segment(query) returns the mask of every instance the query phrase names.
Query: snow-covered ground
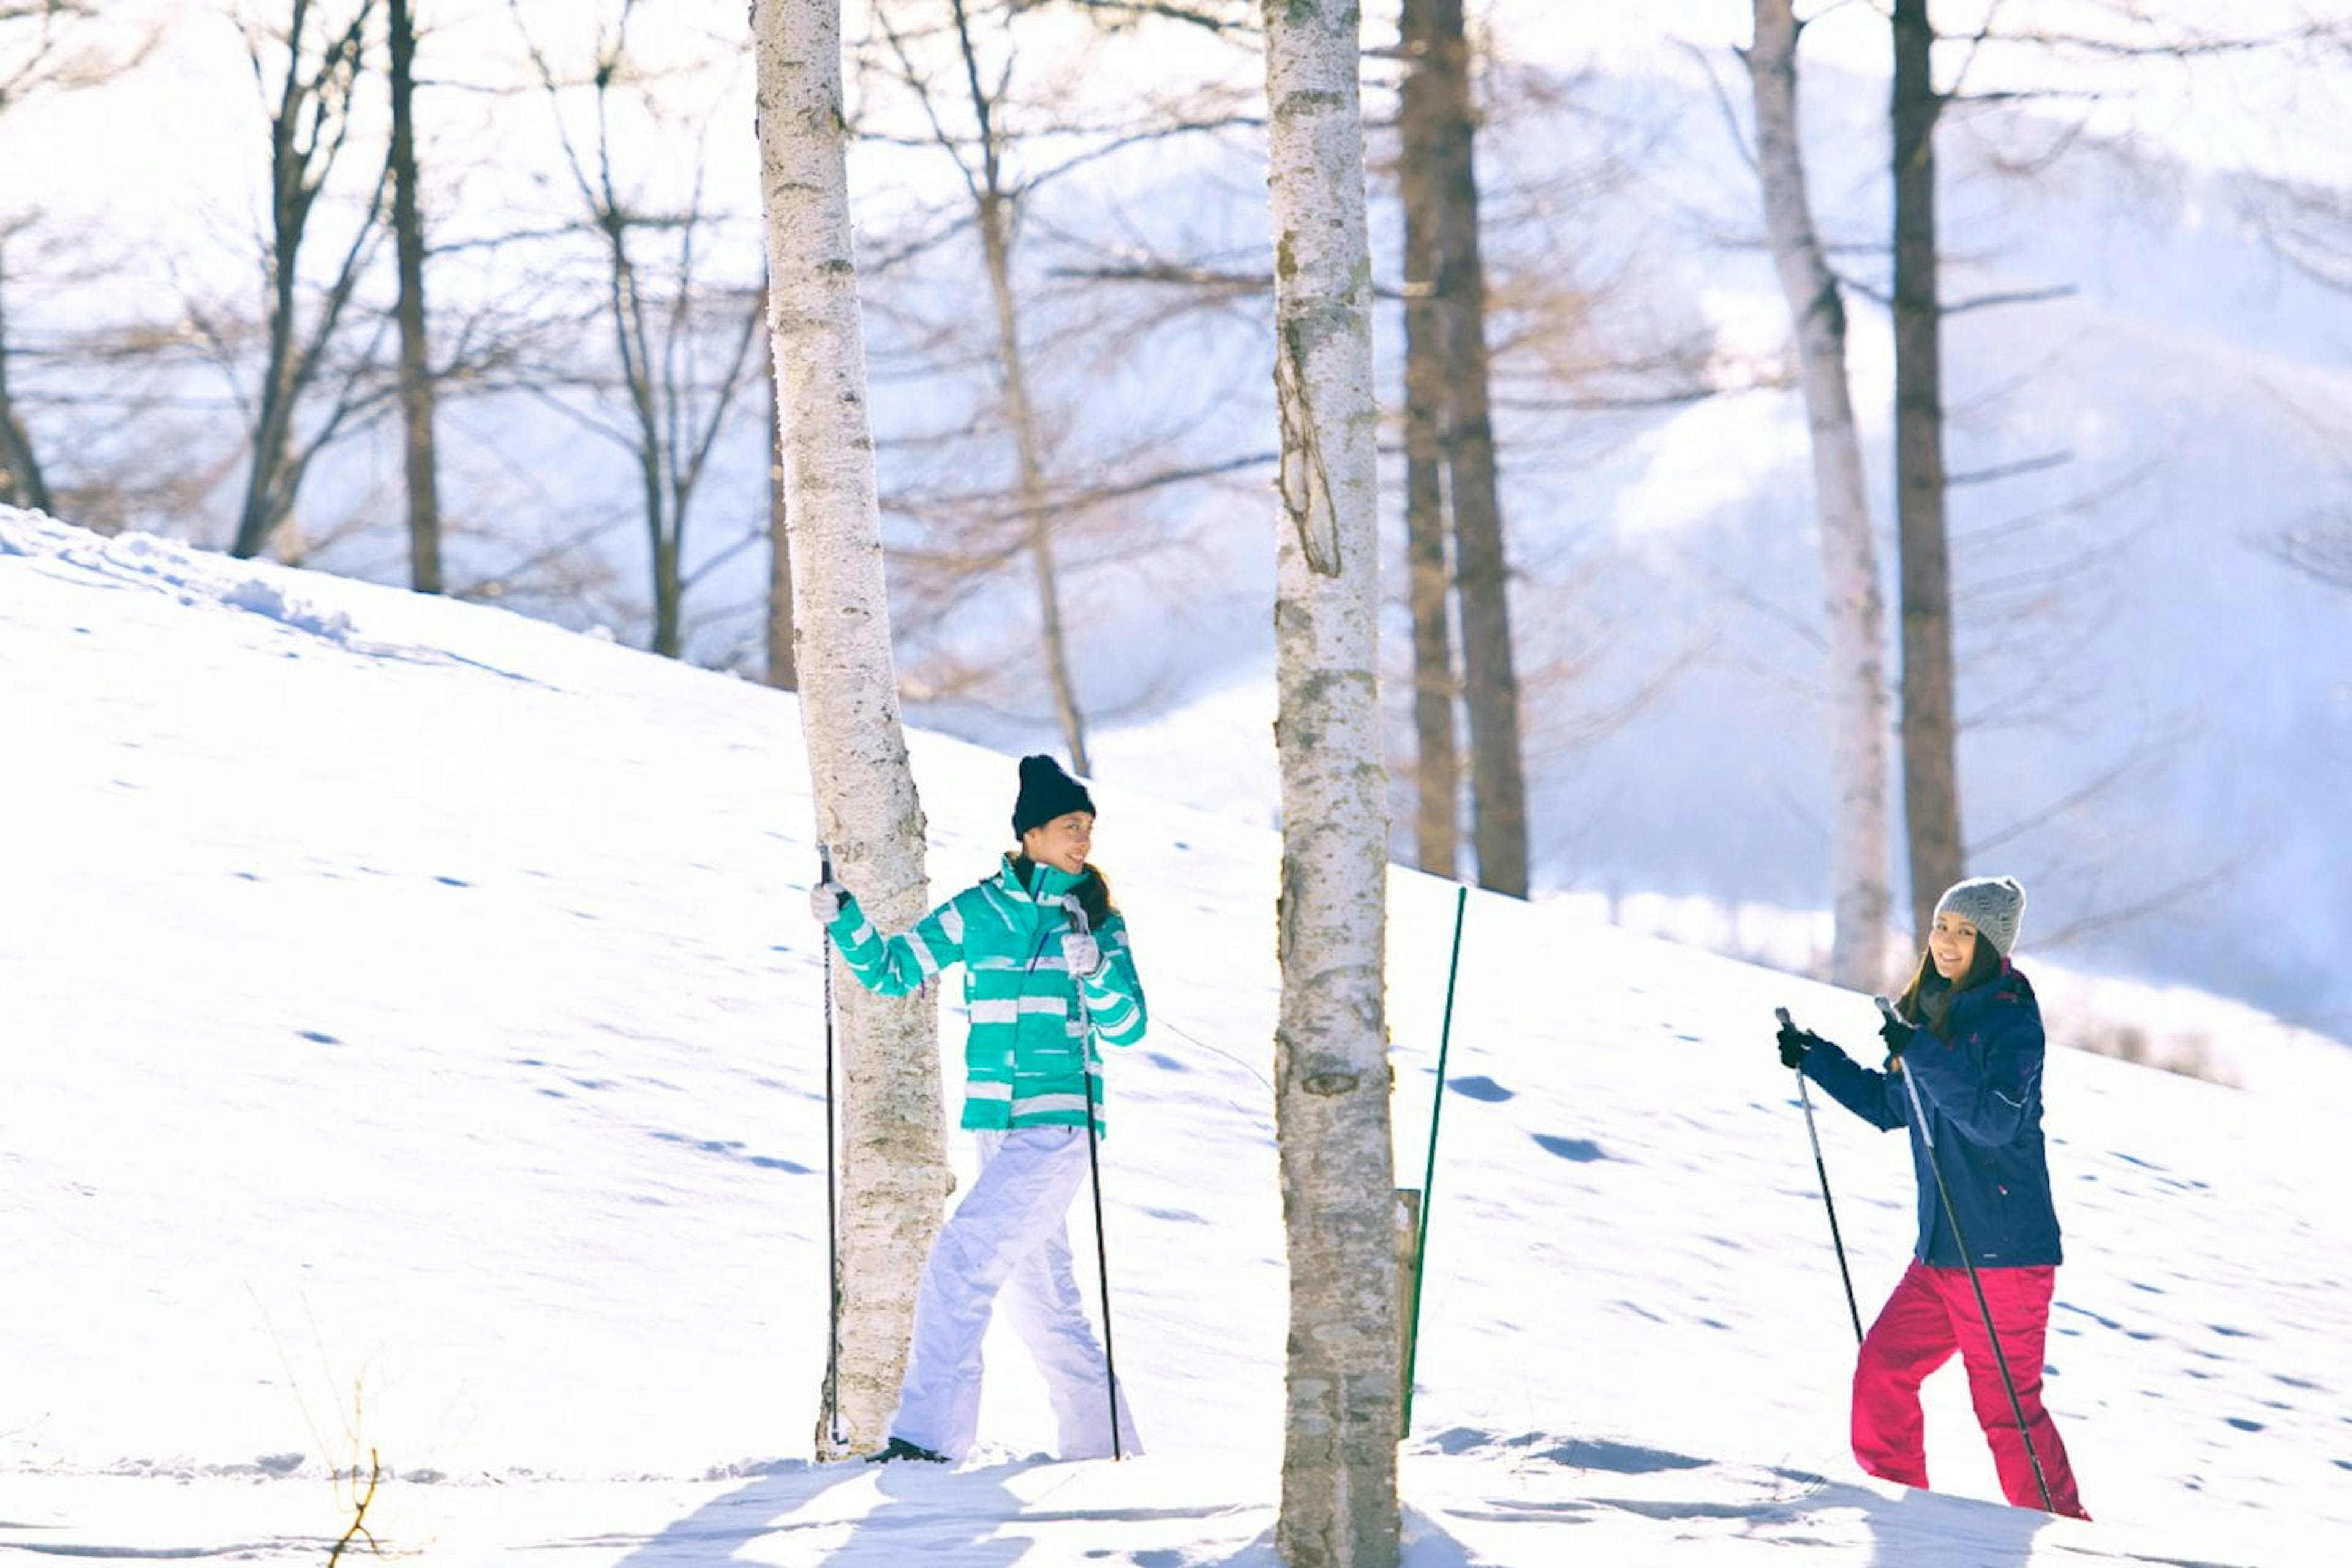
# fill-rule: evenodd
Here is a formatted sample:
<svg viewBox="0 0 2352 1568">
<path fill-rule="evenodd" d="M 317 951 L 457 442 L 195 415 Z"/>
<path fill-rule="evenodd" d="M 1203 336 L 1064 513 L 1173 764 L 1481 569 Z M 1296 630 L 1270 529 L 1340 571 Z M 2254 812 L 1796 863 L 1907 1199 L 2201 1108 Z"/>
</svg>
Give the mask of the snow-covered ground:
<svg viewBox="0 0 2352 1568">
<path fill-rule="evenodd" d="M 981 1455 L 956 1474 L 808 1464 L 824 1334 L 823 1040 L 805 772 L 792 700 L 509 616 L 0 512 L 0 1561 L 158 1556 L 320 1562 L 350 1519 L 346 1466 L 390 1470 L 367 1518 L 387 1554 L 436 1563 L 1271 1566 L 1285 1300 L 1269 1090 L 1276 840 L 1266 828 L 1104 786 L 1098 851 L 1129 911 L 1156 1017 L 1151 1037 L 1112 1063 L 1105 1180 L 1119 1352 L 1150 1455 L 1125 1464 L 1052 1462 L 1049 1418 L 1015 1346 L 995 1351 Z M 1954 1372 L 1929 1385 L 1934 1496 L 1863 1479 L 1843 1449 L 1851 1338 L 1801 1120 L 1769 1040 L 1776 1004 L 1832 1036 L 1866 1037 L 1867 1000 L 1617 929 L 1571 900 L 1530 906 L 1472 897 L 1437 1182 L 1414 1430 L 1402 1468 L 1412 1566 L 1764 1563 L 1951 1568 L 2086 1563 L 2329 1563 L 2352 1542 L 2352 1264 L 2332 1144 L 2341 1109 L 2293 1085 L 2230 1089 L 2070 1051 L 2051 1059 L 2048 1126 L 2067 1240 L 2047 1382 L 2096 1525 L 2003 1509 Z M 1420 1180 L 1454 890 L 1402 871 L 1393 880 L 1391 981 L 1401 1180 Z M 1821 1131 L 1866 1310 L 1907 1254 L 1912 1192 L 1903 1148 L 1830 1109 Z M 1000 847 L 1013 772 L 1004 757 L 917 735 L 935 887 L 979 875 Z"/>
</svg>

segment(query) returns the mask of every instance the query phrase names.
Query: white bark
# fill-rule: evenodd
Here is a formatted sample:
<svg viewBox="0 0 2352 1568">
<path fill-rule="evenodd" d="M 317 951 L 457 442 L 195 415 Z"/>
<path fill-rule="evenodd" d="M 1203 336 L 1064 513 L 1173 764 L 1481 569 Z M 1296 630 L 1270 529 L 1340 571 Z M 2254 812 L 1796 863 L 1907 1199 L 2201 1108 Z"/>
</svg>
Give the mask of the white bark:
<svg viewBox="0 0 2352 1568">
<path fill-rule="evenodd" d="M 1754 0 L 1754 41 L 1747 58 L 1755 95 L 1758 158 L 1769 242 L 1794 325 L 1810 430 L 1823 558 L 1832 717 L 1832 870 L 1834 926 L 1831 976 L 1837 984 L 1864 992 L 1882 988 L 1890 902 L 1889 702 L 1885 667 L 1885 619 L 1861 447 L 1850 396 L 1843 302 L 1811 215 L 1799 132 L 1795 52 L 1798 31 L 1790 0 Z"/>
<path fill-rule="evenodd" d="M 838 0 L 753 0 L 759 127 L 768 239 L 771 329 L 777 375 L 794 603 L 796 666 L 820 838 L 833 847 L 838 875 L 883 929 L 905 929 L 925 911 L 924 828 L 900 722 L 886 597 L 862 332 L 846 187 Z M 933 1004 L 928 993 L 894 1003 L 866 993 L 837 967 L 835 980 L 841 1062 L 840 1405 L 851 1449 L 880 1447 L 903 1374 L 918 1280 L 949 1191 Z M 821 1428 L 819 1454 L 837 1452 Z"/>
<path fill-rule="evenodd" d="M 1277 1124 L 1291 1279 L 1285 1459 L 1277 1549 L 1290 1568 L 1391 1568 L 1400 1558 L 1395 1449 L 1401 1436 L 1389 1074 L 1383 1010 L 1385 784 L 1376 691 L 1378 561 L 1370 292 L 1358 79 L 1360 12 L 1354 0 L 1265 0 L 1271 199 L 1276 253 L 1276 384 L 1282 438 L 1276 612 L 1279 756 L 1285 847 L 1277 937 L 1284 978 L 1277 1034 Z"/>
</svg>

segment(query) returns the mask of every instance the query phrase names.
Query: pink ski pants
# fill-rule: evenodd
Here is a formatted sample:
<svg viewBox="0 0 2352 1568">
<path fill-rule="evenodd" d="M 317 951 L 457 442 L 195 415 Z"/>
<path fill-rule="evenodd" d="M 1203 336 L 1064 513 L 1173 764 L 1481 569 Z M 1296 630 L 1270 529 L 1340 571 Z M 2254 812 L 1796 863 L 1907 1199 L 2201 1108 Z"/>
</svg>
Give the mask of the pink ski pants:
<svg viewBox="0 0 2352 1568">
<path fill-rule="evenodd" d="M 2006 1499 L 2011 1505 L 2039 1509 L 2043 1506 L 2025 1443 L 2039 1460 L 2057 1513 L 2087 1520 L 2063 1445 L 2042 1402 L 2044 1343 L 2054 1280 L 2053 1267 L 1987 1268 L 1977 1270 L 2026 1423 L 2020 1432 L 1966 1269 L 1927 1266 L 1914 1259 L 1860 1346 L 1853 1387 L 1851 1436 L 1856 1459 L 1866 1472 L 1884 1479 L 1925 1489 L 1928 1485 L 1919 1390 L 1925 1378 L 1958 1352 L 1964 1363 L 1976 1415 L 1986 1435 Z"/>
</svg>

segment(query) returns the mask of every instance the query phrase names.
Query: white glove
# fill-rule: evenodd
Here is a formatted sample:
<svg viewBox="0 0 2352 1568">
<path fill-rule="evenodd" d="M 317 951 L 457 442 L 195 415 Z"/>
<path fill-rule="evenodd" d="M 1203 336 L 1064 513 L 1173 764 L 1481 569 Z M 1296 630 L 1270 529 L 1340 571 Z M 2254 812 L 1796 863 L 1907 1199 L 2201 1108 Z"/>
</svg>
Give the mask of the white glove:
<svg viewBox="0 0 2352 1568">
<path fill-rule="evenodd" d="M 811 889 L 810 906 L 813 918 L 822 926 L 829 927 L 844 908 L 850 895 L 845 888 L 836 880 L 828 878 L 820 881 Z"/>
<path fill-rule="evenodd" d="M 1097 939 L 1089 932 L 1071 928 L 1063 933 L 1061 942 L 1062 953 L 1071 973 L 1083 979 L 1097 974 L 1103 966 L 1103 957 Z"/>
</svg>

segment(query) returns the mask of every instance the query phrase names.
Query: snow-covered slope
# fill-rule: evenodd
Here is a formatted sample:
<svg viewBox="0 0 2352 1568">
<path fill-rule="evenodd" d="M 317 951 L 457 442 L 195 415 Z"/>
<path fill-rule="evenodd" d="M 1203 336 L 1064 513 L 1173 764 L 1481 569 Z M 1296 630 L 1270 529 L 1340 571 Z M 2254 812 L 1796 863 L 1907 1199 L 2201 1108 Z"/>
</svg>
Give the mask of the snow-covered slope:
<svg viewBox="0 0 2352 1568">
<path fill-rule="evenodd" d="M 1157 1021 L 1148 1042 L 1112 1063 L 1105 1178 L 1119 1352 L 1150 1454 L 1123 1466 L 1045 1461 L 1051 1426 L 1016 1348 L 997 1348 L 980 1458 L 955 1475 L 807 1465 L 824 1335 L 823 1047 L 805 778 L 791 700 L 504 615 L 0 513 L 0 1556 L 221 1555 L 317 1562 L 350 1517 L 328 1471 L 378 1455 L 393 1473 L 367 1516 L 384 1548 L 435 1563 L 1272 1565 L 1284 1292 L 1269 1090 L 1275 837 L 1106 784 L 1098 849 L 1130 913 Z M 1954 1373 L 1931 1384 L 1931 1455 L 1945 1497 L 1865 1481 L 1842 1451 L 1851 1340 L 1801 1121 L 1768 1039 L 1775 1004 L 1834 1036 L 1864 1037 L 1866 1001 L 1616 931 L 1573 910 L 1472 898 L 1437 1183 L 1415 1432 L 1404 1469 L 1415 1568 L 1458 1564 L 2326 1563 L 2352 1533 L 2352 1254 L 2329 1172 L 2326 1110 L 2063 1053 L 2051 1062 L 2049 1129 L 2069 1240 L 2047 1384 L 2099 1524 L 2053 1523 L 2000 1507 Z M 1453 889 L 1400 872 L 1391 953 L 1401 1175 L 1419 1181 Z M 1903 1150 L 1832 1110 L 1821 1130 L 1862 1292 L 1882 1296 L 1906 1256 L 1912 1196 Z M 932 735 L 915 738 L 939 885 L 978 874 L 997 850 L 1013 774 L 1006 759 Z"/>
</svg>

